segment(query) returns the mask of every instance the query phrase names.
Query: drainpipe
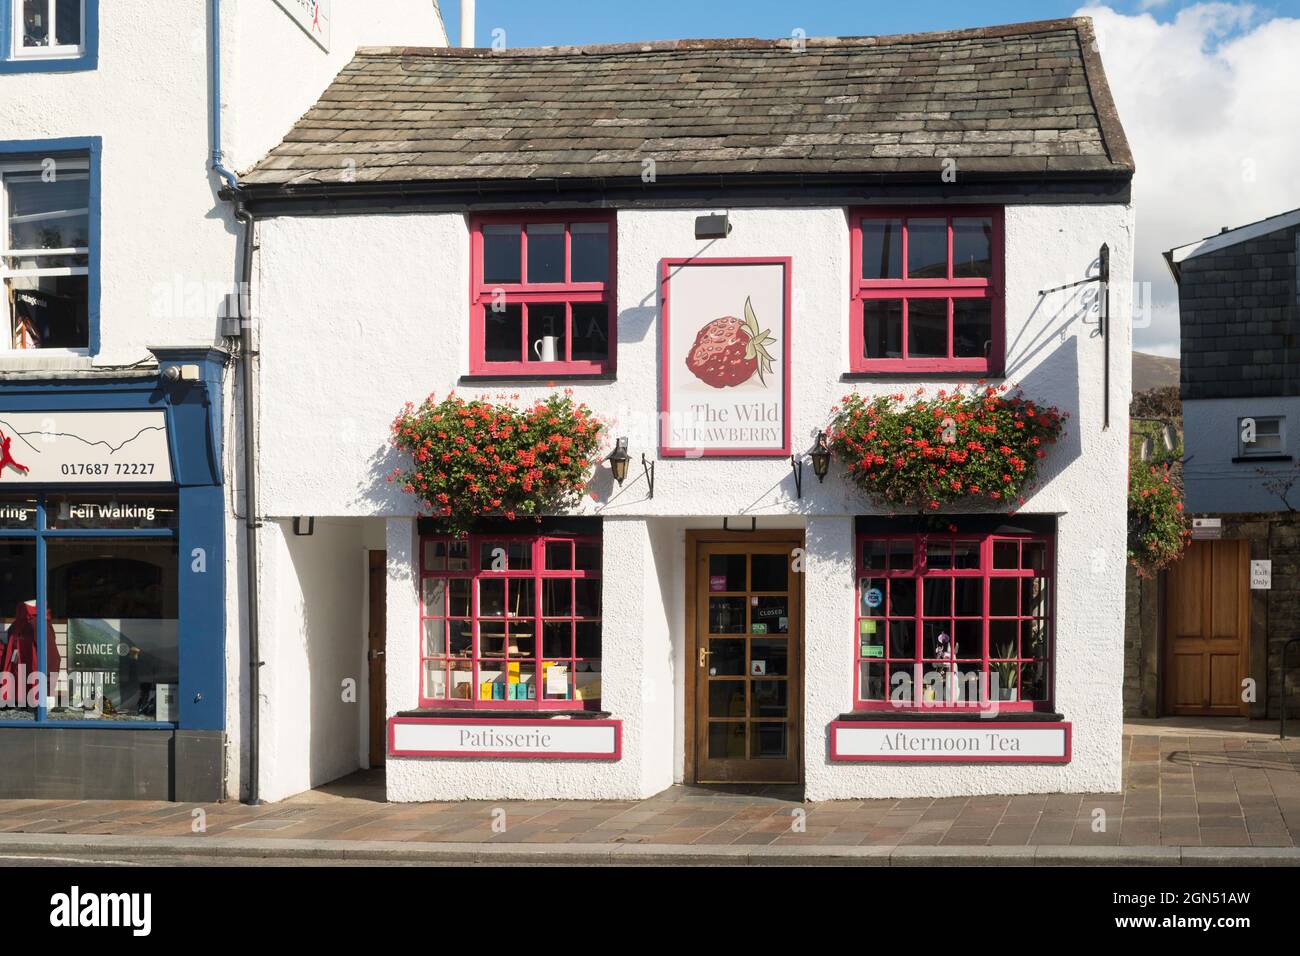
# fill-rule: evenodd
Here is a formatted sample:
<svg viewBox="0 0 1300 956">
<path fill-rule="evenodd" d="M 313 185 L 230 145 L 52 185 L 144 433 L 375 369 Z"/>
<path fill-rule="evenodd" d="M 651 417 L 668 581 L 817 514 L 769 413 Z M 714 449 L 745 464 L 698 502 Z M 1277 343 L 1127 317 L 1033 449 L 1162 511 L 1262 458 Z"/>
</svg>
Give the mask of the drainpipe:
<svg viewBox="0 0 1300 956">
<path fill-rule="evenodd" d="M 260 669 L 258 543 L 256 451 L 254 358 L 250 288 L 256 235 L 255 218 L 245 205 L 237 177 L 224 163 L 221 126 L 221 33 L 220 0 L 209 0 L 209 24 L 211 83 L 210 121 L 211 151 L 211 168 L 226 184 L 218 193 L 221 199 L 232 202 L 234 218 L 243 225 L 242 250 L 236 277 L 236 301 L 239 320 L 239 355 L 242 360 L 241 397 L 243 412 L 243 467 L 245 492 L 246 576 L 249 646 L 249 686 L 250 690 L 248 804 L 259 804 Z"/>
</svg>

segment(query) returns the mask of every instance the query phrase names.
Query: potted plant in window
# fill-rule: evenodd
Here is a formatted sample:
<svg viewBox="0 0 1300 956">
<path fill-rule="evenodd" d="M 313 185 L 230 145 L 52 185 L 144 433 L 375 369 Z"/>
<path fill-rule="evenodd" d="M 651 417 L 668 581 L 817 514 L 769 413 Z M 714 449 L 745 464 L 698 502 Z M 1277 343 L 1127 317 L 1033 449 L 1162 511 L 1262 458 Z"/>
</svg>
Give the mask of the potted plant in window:
<svg viewBox="0 0 1300 956">
<path fill-rule="evenodd" d="M 996 688 L 996 699 L 1004 701 L 1013 702 L 1018 700 L 1018 673 L 1019 663 L 1015 660 L 995 660 L 990 663 L 997 680 Z M 997 658 L 1015 658 L 1016 649 L 1013 643 L 1008 643 L 995 648 Z"/>
</svg>

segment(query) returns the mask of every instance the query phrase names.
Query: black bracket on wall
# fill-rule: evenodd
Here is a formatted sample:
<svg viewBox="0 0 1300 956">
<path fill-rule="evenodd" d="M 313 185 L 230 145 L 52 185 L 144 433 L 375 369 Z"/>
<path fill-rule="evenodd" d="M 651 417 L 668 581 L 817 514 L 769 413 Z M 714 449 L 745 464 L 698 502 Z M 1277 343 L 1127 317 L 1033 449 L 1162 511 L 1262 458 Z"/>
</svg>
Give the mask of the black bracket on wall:
<svg viewBox="0 0 1300 956">
<path fill-rule="evenodd" d="M 1110 276 L 1110 253 L 1108 244 L 1103 243 L 1099 249 L 1098 260 L 1098 274 L 1072 283 L 1039 291 L 1040 297 L 1056 292 L 1077 287 L 1095 282 L 1099 283 L 1099 310 L 1098 333 L 1103 338 L 1104 360 L 1103 429 L 1108 429 L 1110 422 L 1110 300 L 1109 296 Z"/>
<path fill-rule="evenodd" d="M 751 517 L 751 527 L 748 529 L 739 528 L 733 529 L 729 527 L 729 518 L 724 516 L 723 521 L 723 531 L 734 531 L 746 533 L 756 532 L 757 528 L 757 520 L 756 516 Z"/>
</svg>

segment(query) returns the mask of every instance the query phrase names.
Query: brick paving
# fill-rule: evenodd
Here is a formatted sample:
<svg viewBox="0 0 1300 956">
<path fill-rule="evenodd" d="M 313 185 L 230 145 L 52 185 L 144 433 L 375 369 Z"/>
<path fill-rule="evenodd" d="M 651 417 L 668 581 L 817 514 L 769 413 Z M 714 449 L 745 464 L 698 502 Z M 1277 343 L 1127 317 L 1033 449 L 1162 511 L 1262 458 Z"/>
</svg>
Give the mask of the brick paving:
<svg viewBox="0 0 1300 956">
<path fill-rule="evenodd" d="M 1139 731 L 1126 734 L 1123 792 L 1095 795 L 1064 794 L 933 799 L 861 800 L 803 803 L 796 789 L 772 787 L 742 792 L 713 787 L 679 786 L 643 801 L 482 801 L 411 804 L 384 803 L 381 772 L 361 772 L 329 786 L 274 804 L 251 808 L 237 803 L 183 804 L 143 801 L 0 800 L 0 833 L 99 834 L 184 837 L 193 834 L 194 809 L 204 810 L 208 836 L 448 843 L 875 846 L 1071 846 L 1296 847 L 1300 836 L 1300 740 L 1279 741 L 1259 733 L 1200 735 Z M 505 832 L 493 830 L 494 810 L 505 810 Z M 1105 830 L 1093 830 L 1094 811 L 1105 810 Z"/>
</svg>

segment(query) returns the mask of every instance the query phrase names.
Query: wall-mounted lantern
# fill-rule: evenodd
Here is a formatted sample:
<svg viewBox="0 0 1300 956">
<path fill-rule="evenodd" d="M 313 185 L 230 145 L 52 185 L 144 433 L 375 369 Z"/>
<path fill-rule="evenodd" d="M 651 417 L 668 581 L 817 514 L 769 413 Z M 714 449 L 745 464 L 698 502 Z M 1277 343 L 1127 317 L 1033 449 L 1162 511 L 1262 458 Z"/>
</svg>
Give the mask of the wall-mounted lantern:
<svg viewBox="0 0 1300 956">
<path fill-rule="evenodd" d="M 831 455 L 827 435 L 824 431 L 818 434 L 814 447 L 810 454 L 814 473 L 821 484 L 828 473 Z"/>
<path fill-rule="evenodd" d="M 612 475 L 617 484 L 621 487 L 626 480 L 630 458 L 628 451 L 628 438 L 622 437 L 617 439 L 615 447 L 607 457 L 611 470 Z"/>
</svg>

